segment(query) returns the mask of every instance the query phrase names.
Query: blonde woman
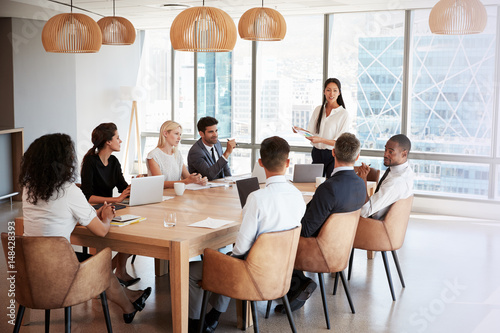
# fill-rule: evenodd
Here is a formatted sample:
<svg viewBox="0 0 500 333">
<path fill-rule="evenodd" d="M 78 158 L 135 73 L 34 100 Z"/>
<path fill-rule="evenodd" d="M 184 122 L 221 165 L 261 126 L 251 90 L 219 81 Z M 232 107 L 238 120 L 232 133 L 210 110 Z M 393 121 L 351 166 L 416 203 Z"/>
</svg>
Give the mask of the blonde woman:
<svg viewBox="0 0 500 333">
<path fill-rule="evenodd" d="M 160 129 L 159 138 L 157 147 L 150 152 L 147 157 L 148 175 L 153 176 L 164 175 L 164 188 L 173 188 L 175 182 L 182 182 L 186 184 L 193 183 L 204 185 L 207 183 L 207 178 L 197 173 L 190 174 L 185 165 L 181 154 L 177 147 L 181 139 L 182 131 L 181 125 L 176 122 L 170 120 L 163 123 Z"/>
</svg>

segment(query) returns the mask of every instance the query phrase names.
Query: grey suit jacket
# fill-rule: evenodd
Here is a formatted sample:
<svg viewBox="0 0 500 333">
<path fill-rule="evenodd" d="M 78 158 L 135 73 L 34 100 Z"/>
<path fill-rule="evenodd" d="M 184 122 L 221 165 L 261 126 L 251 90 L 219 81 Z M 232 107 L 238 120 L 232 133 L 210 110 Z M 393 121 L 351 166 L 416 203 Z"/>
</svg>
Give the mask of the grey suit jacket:
<svg viewBox="0 0 500 333">
<path fill-rule="evenodd" d="M 222 156 L 223 153 L 221 144 L 218 140 L 214 146 L 220 157 L 217 161 L 213 161 L 212 157 L 205 147 L 201 138 L 190 148 L 188 155 L 188 169 L 190 173 L 199 173 L 210 180 L 223 177 L 231 176 L 231 174 L 228 163 Z"/>
</svg>

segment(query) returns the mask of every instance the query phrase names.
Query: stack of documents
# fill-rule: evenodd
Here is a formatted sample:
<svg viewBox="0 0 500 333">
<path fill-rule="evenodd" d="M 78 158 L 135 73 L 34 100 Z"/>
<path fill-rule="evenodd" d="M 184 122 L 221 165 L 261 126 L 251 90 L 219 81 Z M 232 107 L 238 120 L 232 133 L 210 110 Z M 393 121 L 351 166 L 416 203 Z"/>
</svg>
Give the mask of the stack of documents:
<svg viewBox="0 0 500 333">
<path fill-rule="evenodd" d="M 146 220 L 146 218 L 145 217 L 135 216 L 137 215 L 125 214 L 127 215 L 116 216 L 113 218 L 110 224 L 113 226 L 117 226 L 119 227 L 123 226 L 140 222 Z"/>
</svg>

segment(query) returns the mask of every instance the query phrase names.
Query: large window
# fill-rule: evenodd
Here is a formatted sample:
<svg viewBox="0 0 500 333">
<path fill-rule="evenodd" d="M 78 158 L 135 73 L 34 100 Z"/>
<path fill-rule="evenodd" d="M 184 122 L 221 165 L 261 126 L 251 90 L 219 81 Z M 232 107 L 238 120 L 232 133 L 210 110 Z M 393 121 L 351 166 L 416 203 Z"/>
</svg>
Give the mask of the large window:
<svg viewBox="0 0 500 333">
<path fill-rule="evenodd" d="M 499 69 L 497 50 L 499 46 L 497 6 L 487 6 L 488 22 L 484 33 L 464 36 L 443 36 L 430 34 L 428 26 L 429 10 L 401 10 L 286 17 L 287 33 L 282 42 L 250 42 L 238 38 L 234 51 L 227 53 L 171 52 L 167 31 L 147 31 L 139 81 L 147 92 L 147 105 L 140 109 L 147 113 L 142 131 L 156 132 L 160 124 L 171 116 L 184 126 L 182 150 L 186 158 L 188 149 L 197 137 L 196 122 L 202 116 L 209 115 L 218 118 L 221 139 L 234 137 L 240 144 L 229 159 L 234 174 L 249 173 L 258 154 L 258 144 L 266 137 L 277 135 L 284 137 L 293 148 L 290 156 L 292 164 L 311 162 L 309 141 L 291 131 L 291 125 L 306 127 L 314 108 L 320 104 L 323 96 L 322 85 L 324 77 L 336 77 L 341 81 L 344 100 L 353 120 L 352 130 L 362 141 L 362 161 L 382 170 L 382 151 L 388 138 L 397 133 L 407 134 L 412 141 L 411 165 L 416 174 L 415 193 L 487 200 L 500 200 L 500 115 Z M 145 141 L 148 146 L 155 146 L 154 132 Z M 327 59 L 323 59 L 324 44 L 328 45 Z"/>
<path fill-rule="evenodd" d="M 344 101 L 355 122 L 354 126 L 363 148 L 368 149 L 384 149 L 385 143 L 390 136 L 401 132 L 401 118 L 403 59 L 404 53 L 404 11 L 392 11 L 388 12 L 335 14 L 330 16 L 331 24 L 331 37 L 329 43 L 329 77 L 337 77 L 341 82 Z"/>
<path fill-rule="evenodd" d="M 413 12 L 412 61 L 411 78 L 410 124 L 409 135 L 413 143 L 414 151 L 487 156 L 491 156 L 492 138 L 495 77 L 496 25 L 496 7 L 487 7 L 489 15 L 486 29 L 482 34 L 456 36 L 434 35 L 430 33 L 428 24 L 429 10 L 417 10 Z"/>
<path fill-rule="evenodd" d="M 323 39 L 323 16 L 295 16 L 286 18 L 287 26 L 287 33 L 285 39 L 280 42 L 262 42 L 258 44 L 257 113 L 256 139 L 257 143 L 270 136 L 278 135 L 286 139 L 292 145 L 310 146 L 309 141 L 291 131 L 291 125 L 306 127 L 313 110 L 316 106 L 321 104 L 322 97 Z"/>
</svg>

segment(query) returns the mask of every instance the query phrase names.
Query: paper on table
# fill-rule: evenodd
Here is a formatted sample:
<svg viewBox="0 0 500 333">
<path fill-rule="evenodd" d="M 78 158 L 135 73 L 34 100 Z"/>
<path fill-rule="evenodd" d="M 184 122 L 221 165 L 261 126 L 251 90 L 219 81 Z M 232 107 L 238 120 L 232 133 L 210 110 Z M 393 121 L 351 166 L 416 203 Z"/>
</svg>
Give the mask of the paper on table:
<svg viewBox="0 0 500 333">
<path fill-rule="evenodd" d="M 300 193 L 302 193 L 302 195 L 307 196 L 313 196 L 315 192 L 308 192 L 304 191 Z"/>
<path fill-rule="evenodd" d="M 225 225 L 228 224 L 235 222 L 236 221 L 231 221 L 218 219 L 214 219 L 209 217 L 204 220 L 200 221 L 199 221 L 189 225 L 188 226 L 194 227 L 211 228 L 215 229 Z"/>
<path fill-rule="evenodd" d="M 174 198 L 174 196 L 163 196 L 162 201 L 166 201 Z"/>
<path fill-rule="evenodd" d="M 113 226 L 121 227 L 124 226 L 136 223 L 143 221 L 147 219 L 146 217 L 140 217 L 136 219 L 123 222 L 113 221 L 110 224 Z"/>
<path fill-rule="evenodd" d="M 198 190 L 210 188 L 215 187 L 221 187 L 226 185 L 223 183 L 208 183 L 205 185 L 201 185 L 192 183 L 186 185 L 186 190 Z"/>
</svg>

